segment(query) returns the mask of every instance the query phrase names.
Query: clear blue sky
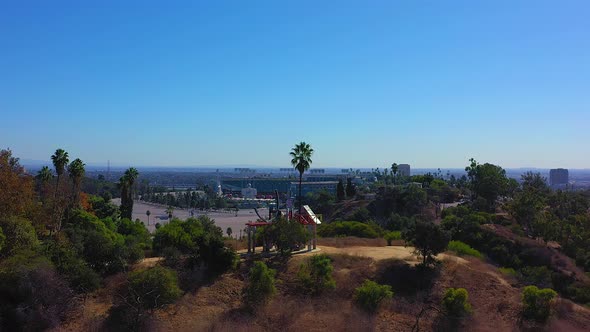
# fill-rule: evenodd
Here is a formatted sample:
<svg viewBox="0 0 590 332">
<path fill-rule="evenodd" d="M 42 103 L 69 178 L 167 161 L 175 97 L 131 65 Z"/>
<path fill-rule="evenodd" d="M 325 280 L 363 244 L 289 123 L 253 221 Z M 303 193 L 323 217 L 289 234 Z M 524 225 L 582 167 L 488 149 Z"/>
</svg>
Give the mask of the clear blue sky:
<svg viewBox="0 0 590 332">
<path fill-rule="evenodd" d="M 110 1 L 3 1 L 0 5 L 0 148 L 10 147 L 20 158 L 46 160 L 58 146 L 89 163 L 128 165 L 181 166 L 246 164 L 274 166 L 288 166 L 288 150 L 302 139 L 315 147 L 314 167 L 373 167 L 406 162 L 415 167 L 464 167 L 470 157 L 508 167 L 520 166 L 590 168 L 590 1 L 576 1 L 409 1 L 214 1 Z"/>
</svg>

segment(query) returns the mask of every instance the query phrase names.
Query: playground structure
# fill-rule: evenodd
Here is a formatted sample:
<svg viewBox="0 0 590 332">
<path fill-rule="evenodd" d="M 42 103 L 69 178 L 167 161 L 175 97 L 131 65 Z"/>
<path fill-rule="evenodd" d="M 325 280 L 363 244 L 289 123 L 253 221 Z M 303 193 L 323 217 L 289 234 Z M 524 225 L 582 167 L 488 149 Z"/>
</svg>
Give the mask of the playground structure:
<svg viewBox="0 0 590 332">
<path fill-rule="evenodd" d="M 308 205 L 303 205 L 301 213 L 293 213 L 293 209 L 291 206 L 287 206 L 286 216 L 288 221 L 297 222 L 307 227 L 308 231 L 312 234 L 308 244 L 308 251 L 315 250 L 317 247 L 317 225 L 321 224 L 320 220 Z M 282 213 L 279 207 L 279 198 L 278 191 L 275 191 L 276 203 L 276 212 L 271 209 L 269 211 L 269 220 L 262 217 L 259 213 L 257 209 L 254 209 L 260 221 L 246 223 L 246 229 L 248 244 L 248 254 L 255 253 L 256 241 L 256 233 L 258 228 L 268 226 L 272 224 L 273 220 L 277 220 L 281 217 Z M 270 252 L 270 245 L 266 239 L 263 242 L 263 252 Z"/>
</svg>

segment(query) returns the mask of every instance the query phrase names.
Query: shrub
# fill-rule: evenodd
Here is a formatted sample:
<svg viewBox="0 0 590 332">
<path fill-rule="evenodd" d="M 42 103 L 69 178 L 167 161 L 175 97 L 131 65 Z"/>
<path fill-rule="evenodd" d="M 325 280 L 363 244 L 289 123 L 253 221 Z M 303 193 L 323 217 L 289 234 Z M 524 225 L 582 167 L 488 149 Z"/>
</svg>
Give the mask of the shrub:
<svg viewBox="0 0 590 332">
<path fill-rule="evenodd" d="M 174 268 L 175 268 L 180 266 L 182 253 L 177 249 L 174 247 L 167 247 L 162 250 L 162 254 L 164 258 L 164 264 L 169 267 Z"/>
<path fill-rule="evenodd" d="M 176 273 L 172 270 L 161 266 L 156 266 L 145 270 L 133 272 L 129 274 L 128 297 L 128 302 L 138 310 L 152 310 L 174 302 L 181 294 Z"/>
<path fill-rule="evenodd" d="M 588 306 L 590 306 L 590 286 L 585 286 L 581 285 L 579 286 L 575 285 L 571 285 L 567 288 L 567 292 L 570 297 L 576 302 L 584 304 Z"/>
<path fill-rule="evenodd" d="M 468 255 L 469 256 L 473 256 L 477 258 L 482 258 L 482 256 L 480 252 L 472 248 L 468 245 L 460 241 L 450 241 L 447 247 L 447 250 L 452 251 L 459 255 L 460 256 Z"/>
<path fill-rule="evenodd" d="M 57 326 L 59 322 L 69 315 L 74 303 L 74 294 L 65 281 L 55 270 L 47 258 L 30 251 L 22 251 L 0 262 L 0 331 L 42 331 Z"/>
<path fill-rule="evenodd" d="M 370 223 L 368 224 L 356 221 L 338 221 L 327 224 L 323 224 L 318 227 L 317 232 L 319 236 L 324 237 L 350 236 L 354 236 L 364 238 L 377 238 L 382 230 L 376 224 Z"/>
<path fill-rule="evenodd" d="M 540 289 L 535 286 L 528 286 L 524 288 L 522 295 L 523 311 L 524 317 L 537 320 L 538 321 L 545 321 L 549 317 L 553 301 L 557 294 L 555 291 L 549 288 Z"/>
<path fill-rule="evenodd" d="M 6 237 L 5 236 L 3 233 L 1 226 L 0 229 L 0 251 L 1 253 L 5 242 Z"/>
<path fill-rule="evenodd" d="M 509 276 L 516 277 L 517 275 L 517 274 L 516 270 L 512 268 L 502 267 L 498 270 L 503 274 Z"/>
<path fill-rule="evenodd" d="M 360 287 L 356 288 L 354 296 L 354 300 L 357 305 L 364 310 L 371 312 L 375 312 L 379 307 L 384 300 L 391 299 L 394 294 L 390 285 L 381 285 L 373 281 L 366 279 Z"/>
<path fill-rule="evenodd" d="M 304 287 L 310 290 L 312 294 L 319 294 L 326 290 L 333 289 L 337 286 L 332 276 L 333 268 L 331 259 L 327 255 L 323 254 L 321 255 L 315 255 L 310 258 L 307 263 L 302 264 L 298 273 L 298 277 Z"/>
<path fill-rule="evenodd" d="M 244 298 L 246 305 L 252 308 L 267 302 L 276 292 L 275 281 L 275 277 L 276 271 L 272 269 L 269 269 L 265 263 L 257 261 L 250 270 L 249 275 L 249 282 L 244 291 Z"/>
<path fill-rule="evenodd" d="M 526 266 L 519 271 L 518 276 L 519 281 L 525 284 L 530 285 L 534 285 L 538 287 L 546 287 L 551 286 L 552 282 L 551 275 L 551 271 L 547 267 L 543 266 L 538 267 Z"/>
<path fill-rule="evenodd" d="M 377 262 L 376 280 L 378 283 L 390 285 L 395 293 L 404 296 L 413 296 L 420 292 L 428 291 L 432 288 L 440 273 L 440 268 L 428 266 L 420 264 L 416 265 L 410 265 L 403 260 L 390 259 Z"/>
<path fill-rule="evenodd" d="M 448 288 L 445 292 L 441 303 L 443 308 L 447 314 L 454 318 L 461 317 L 471 312 L 471 306 L 468 302 L 468 293 L 466 289 L 462 288 Z"/>
<path fill-rule="evenodd" d="M 386 233 L 384 236 L 384 238 L 387 242 L 388 246 L 390 246 L 392 245 L 392 241 L 397 240 L 401 240 L 401 232 L 399 231 L 393 231 Z"/>
</svg>

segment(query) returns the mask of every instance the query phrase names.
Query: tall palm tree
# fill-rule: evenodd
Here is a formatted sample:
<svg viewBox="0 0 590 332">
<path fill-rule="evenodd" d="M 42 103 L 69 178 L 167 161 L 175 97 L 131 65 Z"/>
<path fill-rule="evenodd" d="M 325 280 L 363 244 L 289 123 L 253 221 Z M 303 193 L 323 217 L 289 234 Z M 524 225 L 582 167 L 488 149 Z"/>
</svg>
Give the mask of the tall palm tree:
<svg viewBox="0 0 590 332">
<path fill-rule="evenodd" d="M 51 157 L 57 175 L 56 190 L 56 194 L 59 188 L 60 179 L 63 174 L 65 171 L 66 166 L 69 162 L 69 157 L 68 153 L 64 150 L 60 148 L 55 151 L 55 152 Z"/>
<path fill-rule="evenodd" d="M 397 163 L 393 163 L 391 166 L 391 169 L 393 177 L 393 183 L 395 186 L 395 181 L 397 173 L 399 168 Z"/>
<path fill-rule="evenodd" d="M 118 184 L 121 190 L 121 204 L 120 209 L 122 218 L 127 218 L 132 219 L 133 205 L 133 187 L 135 182 L 138 177 L 139 173 L 136 168 L 130 167 L 132 168 L 127 169 L 124 174 L 120 179 Z"/>
<path fill-rule="evenodd" d="M 124 176 L 127 179 L 129 187 L 129 194 L 132 201 L 134 197 L 134 190 L 133 190 L 135 182 L 137 179 L 139 175 L 139 173 L 137 169 L 133 167 L 131 167 L 125 171 Z"/>
<path fill-rule="evenodd" d="M 49 168 L 48 166 L 43 166 L 36 176 L 36 177 L 40 182 L 41 198 L 43 203 L 45 203 L 45 199 L 46 200 L 49 187 L 49 184 L 53 177 L 53 173 L 52 172 Z"/>
<path fill-rule="evenodd" d="M 39 180 L 44 184 L 46 184 L 53 178 L 53 174 L 49 168 L 48 166 L 43 166 L 41 170 L 38 173 L 36 177 Z"/>
<path fill-rule="evenodd" d="M 302 177 L 304 172 L 309 169 L 312 163 L 311 157 L 314 151 L 309 144 L 303 142 L 298 143 L 292 149 L 290 153 L 291 158 L 291 164 L 299 173 L 299 192 L 298 196 L 299 206 L 299 216 L 302 212 Z"/>
<path fill-rule="evenodd" d="M 76 204 L 78 203 L 80 187 L 82 179 L 85 173 L 85 165 L 81 159 L 77 158 L 68 165 L 68 171 L 69 175 L 72 180 L 73 184 L 73 191 L 74 203 Z"/>
</svg>

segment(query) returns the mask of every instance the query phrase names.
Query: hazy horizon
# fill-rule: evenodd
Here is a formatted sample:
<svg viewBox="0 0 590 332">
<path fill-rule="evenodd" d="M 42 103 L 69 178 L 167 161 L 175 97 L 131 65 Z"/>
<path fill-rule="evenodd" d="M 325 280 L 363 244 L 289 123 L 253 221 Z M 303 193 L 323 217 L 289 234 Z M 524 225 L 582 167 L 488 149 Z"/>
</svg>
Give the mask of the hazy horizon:
<svg viewBox="0 0 590 332">
<path fill-rule="evenodd" d="M 110 166 L 111 170 L 123 170 L 129 167 L 134 167 L 142 169 L 160 169 L 164 170 L 169 169 L 213 169 L 227 170 L 234 168 L 249 168 L 262 170 L 267 169 L 289 168 L 293 166 L 289 165 L 267 165 L 245 164 L 200 165 L 166 165 L 168 166 L 154 165 L 124 164 L 120 164 L 96 163 L 90 162 L 85 164 L 89 170 L 97 170 L 106 169 Z M 20 163 L 25 166 L 33 168 L 39 168 L 43 166 L 48 166 L 52 167 L 52 162 L 49 160 L 34 160 L 21 158 Z M 434 170 L 438 169 L 445 170 L 454 170 L 463 171 L 466 165 L 462 167 L 440 167 L 436 166 L 418 167 L 414 167 L 410 163 L 412 170 Z M 502 167 L 508 170 L 547 170 L 552 169 L 546 167 L 525 166 L 521 167 Z M 312 164 L 311 169 L 327 169 L 331 170 L 350 169 L 346 165 L 342 166 L 332 166 L 322 167 Z M 377 166 L 355 167 L 351 167 L 355 170 L 370 170 L 376 168 L 382 169 L 391 167 L 388 165 L 375 165 Z M 571 171 L 575 171 L 579 170 L 583 171 L 590 170 L 590 168 L 572 168 L 561 166 L 555 168 L 565 168 Z"/>
<path fill-rule="evenodd" d="M 407 162 L 414 168 L 464 168 L 471 157 L 507 168 L 590 168 L 590 129 L 590 38 L 589 1 L 495 1 L 491 3 L 460 1 L 430 3 L 377 1 L 369 2 L 340 1 L 173 3 L 159 6 L 142 2 L 68 3 L 64 2 L 8 3 L 0 4 L 0 114 L 0 148 L 9 148 L 21 159 L 48 160 L 57 147 L 90 165 L 110 161 L 112 165 L 149 165 L 157 167 L 194 167 L 198 165 L 267 165 L 271 167 L 289 167 L 289 150 L 301 140 L 310 143 L 315 150 L 313 168 L 348 166 L 356 169 Z"/>
</svg>

